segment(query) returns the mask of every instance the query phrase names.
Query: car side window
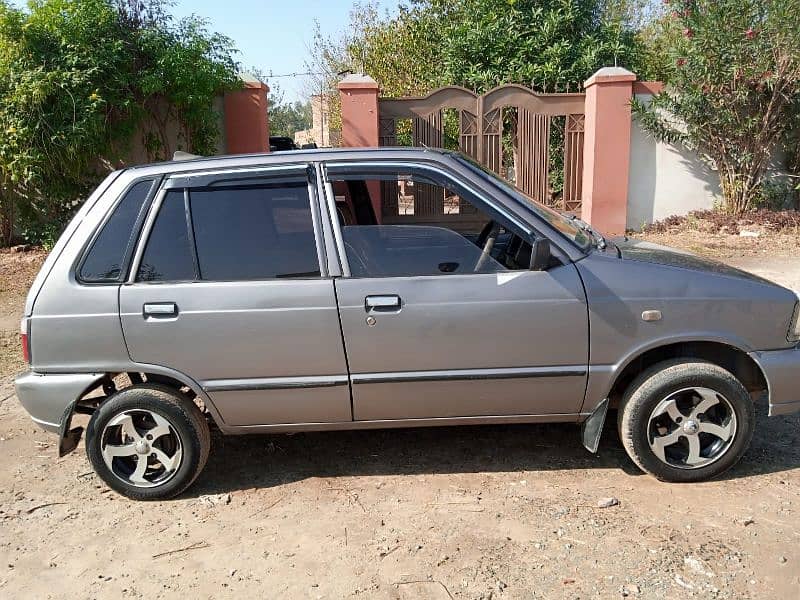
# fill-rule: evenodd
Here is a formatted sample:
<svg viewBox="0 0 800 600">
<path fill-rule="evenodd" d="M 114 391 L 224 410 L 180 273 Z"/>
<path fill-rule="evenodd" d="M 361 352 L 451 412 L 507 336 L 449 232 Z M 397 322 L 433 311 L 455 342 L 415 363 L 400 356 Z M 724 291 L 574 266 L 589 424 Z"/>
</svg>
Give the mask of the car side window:
<svg viewBox="0 0 800 600">
<path fill-rule="evenodd" d="M 137 280 L 146 282 L 189 281 L 196 279 L 194 263 L 187 224 L 183 190 L 167 191 L 148 238 L 137 274 Z"/>
<path fill-rule="evenodd" d="M 146 201 L 154 184 L 153 180 L 141 180 L 130 187 L 119 202 L 95 239 L 78 270 L 78 278 L 84 283 L 108 283 L 119 282 L 124 276 L 123 269 L 127 261 L 138 233 L 137 224 L 141 222 Z"/>
<path fill-rule="evenodd" d="M 382 171 L 361 175 L 333 173 L 329 175 L 336 202 L 336 212 L 351 273 L 355 277 L 392 277 L 488 273 L 528 269 L 530 262 L 530 244 L 487 213 L 470 196 L 413 171 Z"/>
<path fill-rule="evenodd" d="M 320 277 L 320 269 L 307 184 L 305 180 L 243 187 L 195 189 L 190 191 L 190 202 L 200 279 L 222 281 Z"/>
</svg>

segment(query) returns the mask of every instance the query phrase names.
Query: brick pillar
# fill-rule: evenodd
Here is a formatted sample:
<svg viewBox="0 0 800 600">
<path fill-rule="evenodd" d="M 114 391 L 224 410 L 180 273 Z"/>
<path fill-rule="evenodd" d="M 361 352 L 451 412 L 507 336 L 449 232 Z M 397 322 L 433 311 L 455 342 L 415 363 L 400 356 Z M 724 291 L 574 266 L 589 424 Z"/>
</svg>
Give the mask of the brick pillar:
<svg viewBox="0 0 800 600">
<path fill-rule="evenodd" d="M 370 76 L 361 74 L 349 74 L 338 85 L 341 103 L 341 117 L 342 127 L 341 142 L 343 147 L 379 147 L 379 118 L 378 99 L 379 87 L 376 81 Z M 372 181 L 367 184 L 371 200 L 378 223 L 382 221 L 381 200 L 381 187 L 379 181 Z"/>
<path fill-rule="evenodd" d="M 267 95 L 270 88 L 264 83 L 254 79 L 246 79 L 241 89 L 228 92 L 224 95 L 224 118 L 225 150 L 227 154 L 237 154 L 269 152 L 269 128 Z"/>
<path fill-rule="evenodd" d="M 357 74 L 349 74 L 338 85 L 341 103 L 342 137 L 342 146 L 349 147 L 377 147 L 379 142 L 378 135 L 378 85 L 374 79 L 369 76 Z"/>
<path fill-rule="evenodd" d="M 628 70 L 618 67 L 603 67 L 585 82 L 586 95 L 585 106 L 584 164 L 582 191 L 582 219 L 604 234 L 613 235 L 624 234 L 626 223 L 631 134 L 631 102 L 633 86 L 636 76 Z"/>
</svg>

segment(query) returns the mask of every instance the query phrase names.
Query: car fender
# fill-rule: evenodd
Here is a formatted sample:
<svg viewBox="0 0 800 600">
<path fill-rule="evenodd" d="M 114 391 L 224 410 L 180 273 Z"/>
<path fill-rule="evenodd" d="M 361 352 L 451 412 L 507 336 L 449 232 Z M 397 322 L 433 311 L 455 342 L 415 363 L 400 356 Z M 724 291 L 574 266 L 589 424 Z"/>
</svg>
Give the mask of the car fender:
<svg viewBox="0 0 800 600">
<path fill-rule="evenodd" d="M 205 407 L 209 411 L 216 424 L 224 428 L 224 421 L 222 417 L 214 403 L 202 387 L 194 379 L 179 371 L 158 365 L 139 363 L 132 363 L 123 365 L 114 365 L 113 368 L 104 369 L 105 374 L 97 375 L 97 381 L 107 376 L 108 373 L 137 372 L 166 376 L 176 380 L 190 389 L 202 400 Z M 77 402 L 90 390 L 87 390 L 67 405 L 58 425 L 59 445 L 59 458 L 75 449 L 83 432 L 83 427 L 70 428 L 71 422 L 75 412 L 85 412 Z"/>
<path fill-rule="evenodd" d="M 142 363 L 131 363 L 130 368 L 126 367 L 124 370 L 131 372 L 151 373 L 157 375 L 161 375 L 173 378 L 192 390 L 203 402 L 217 424 L 224 426 L 224 421 L 213 401 L 207 393 L 199 383 L 191 377 L 180 371 L 159 365 Z"/>
<path fill-rule="evenodd" d="M 728 346 L 745 354 L 750 354 L 754 350 L 747 341 L 737 336 L 727 334 L 717 331 L 706 331 L 704 332 L 685 332 L 657 337 L 648 339 L 642 343 L 628 349 L 619 361 L 610 365 L 604 365 L 590 364 L 586 396 L 581 412 L 585 414 L 593 412 L 602 401 L 608 397 L 618 378 L 631 363 L 647 352 L 655 349 L 681 343 L 702 342 L 716 343 Z"/>
</svg>

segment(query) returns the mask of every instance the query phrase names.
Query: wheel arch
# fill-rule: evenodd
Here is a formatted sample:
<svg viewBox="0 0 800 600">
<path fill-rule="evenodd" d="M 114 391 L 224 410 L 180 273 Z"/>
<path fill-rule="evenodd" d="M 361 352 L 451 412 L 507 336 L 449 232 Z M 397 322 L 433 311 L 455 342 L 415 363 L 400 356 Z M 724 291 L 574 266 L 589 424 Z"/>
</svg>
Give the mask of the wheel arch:
<svg viewBox="0 0 800 600">
<path fill-rule="evenodd" d="M 125 370 L 128 376 L 133 383 L 138 375 L 141 379 L 142 375 L 148 382 L 159 383 L 178 389 L 185 387 L 189 389 L 202 403 L 203 408 L 207 409 L 215 424 L 219 426 L 224 423 L 220 414 L 215 405 L 207 393 L 197 381 L 178 371 L 155 365 L 146 365 L 142 364 L 133 369 Z"/>
<path fill-rule="evenodd" d="M 89 414 L 95 410 L 98 399 L 92 396 L 92 392 L 108 383 L 117 383 L 119 375 L 126 375 L 131 384 L 116 389 L 118 391 L 145 381 L 163 384 L 179 390 L 184 387 L 189 389 L 193 395 L 189 398 L 197 403 L 198 398 L 202 403 L 201 408 L 207 410 L 217 427 L 224 427 L 224 421 L 214 403 L 202 387 L 193 379 L 178 371 L 159 366 L 131 363 L 122 368 L 99 373 L 94 383 L 86 388 L 80 396 L 68 405 L 61 419 L 59 430 L 59 457 L 63 456 L 75 450 L 83 432 L 83 427 L 71 428 L 72 418 L 75 412 Z M 99 401 L 103 402 L 109 395 L 108 391 Z"/>
<path fill-rule="evenodd" d="M 768 391 L 768 384 L 765 374 L 759 365 L 744 349 L 727 341 L 700 339 L 690 339 L 686 340 L 674 340 L 640 350 L 627 358 L 619 367 L 607 394 L 612 407 L 617 406 L 622 395 L 638 374 L 650 367 L 665 360 L 680 358 L 705 360 L 729 371 L 740 381 L 749 392 Z"/>
</svg>

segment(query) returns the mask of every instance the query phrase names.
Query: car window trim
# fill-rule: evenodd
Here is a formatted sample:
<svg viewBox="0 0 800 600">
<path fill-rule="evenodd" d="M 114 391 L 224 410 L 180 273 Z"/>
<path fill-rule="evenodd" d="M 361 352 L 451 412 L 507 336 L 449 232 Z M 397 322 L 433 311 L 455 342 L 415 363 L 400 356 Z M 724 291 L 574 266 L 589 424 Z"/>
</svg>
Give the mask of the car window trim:
<svg viewBox="0 0 800 600">
<path fill-rule="evenodd" d="M 194 274 L 194 281 L 202 281 L 202 274 L 200 268 L 193 222 L 190 196 L 190 192 L 189 188 L 183 188 L 184 218 L 186 222 L 187 231 Z"/>
<path fill-rule="evenodd" d="M 501 217 L 507 219 L 517 231 L 517 234 L 531 239 L 535 236 L 547 237 L 522 219 L 507 210 L 485 194 L 477 190 L 469 183 L 452 171 L 435 164 L 423 163 L 394 159 L 384 160 L 325 161 L 322 165 L 329 216 L 332 226 L 336 245 L 344 277 L 352 277 L 341 228 L 335 216 L 335 196 L 333 192 L 331 178 L 338 174 L 368 175 L 370 171 L 375 172 L 390 170 L 428 171 L 436 174 L 455 184 Z M 372 277 L 382 279 L 404 277 L 421 277 L 417 275 L 409 276 Z M 553 249 L 555 254 L 562 260 L 560 249 L 556 245 Z M 443 275 L 430 275 L 435 278 Z"/>
<path fill-rule="evenodd" d="M 328 177 L 327 165 L 323 165 L 324 179 L 323 178 L 327 208 L 332 230 L 334 240 L 339 256 L 339 261 L 342 271 L 342 276 L 347 278 L 351 277 L 351 272 L 344 244 L 342 229 L 338 219 L 335 204 L 335 195 L 332 184 Z"/>
<path fill-rule="evenodd" d="M 178 173 L 169 175 L 164 183 L 164 187 L 168 189 L 196 188 L 201 187 L 205 188 L 224 187 L 228 185 L 241 185 L 243 180 L 255 180 L 267 177 L 274 177 L 283 174 L 290 176 L 297 175 L 307 175 L 309 166 L 314 166 L 309 162 L 288 164 L 239 169 L 223 169 L 193 173 Z"/>
<path fill-rule="evenodd" d="M 247 279 L 205 279 L 202 275 L 196 243 L 194 247 L 197 270 L 196 282 L 213 283 L 238 282 L 259 282 L 279 280 L 317 280 L 327 278 L 324 255 L 320 245 L 320 234 L 315 222 L 315 213 L 314 184 L 312 184 L 310 169 L 308 167 L 288 174 L 288 178 L 296 181 L 293 185 L 301 186 L 304 181 L 312 224 L 312 232 L 314 236 L 315 250 L 319 275 L 314 275 L 291 277 L 274 277 Z M 244 178 L 226 178 L 223 185 L 213 186 L 194 186 L 190 188 L 184 188 L 188 196 L 190 206 L 192 192 L 201 189 L 205 191 L 223 190 L 229 188 L 239 188 L 254 189 L 271 185 L 269 181 L 281 175 L 272 173 L 266 176 L 256 177 L 251 175 Z M 188 225 L 193 238 L 194 224 L 191 220 Z M 191 219 L 191 209 L 187 213 Z M 241 184 L 245 179 L 247 184 Z"/>
<path fill-rule="evenodd" d="M 325 186 L 326 180 L 323 163 L 319 162 L 315 164 L 317 204 L 321 215 L 321 226 L 326 253 L 327 265 L 329 277 L 340 277 L 344 274 L 344 269 L 341 263 L 339 249 L 336 242 L 335 230 L 331 220 L 336 213 L 331 211 L 328 199 L 329 194 Z"/>
<path fill-rule="evenodd" d="M 316 166 L 309 164 L 306 168 L 306 173 L 308 184 L 307 188 L 311 210 L 312 224 L 317 252 L 318 262 L 320 269 L 320 279 L 325 279 L 329 277 L 328 272 L 328 259 L 325 238 L 322 228 L 322 218 L 319 205 L 317 173 Z"/>
<path fill-rule="evenodd" d="M 163 182 L 151 206 L 137 244 L 133 262 L 125 283 L 130 284 L 159 285 L 177 283 L 212 283 L 285 281 L 289 279 L 310 279 L 315 280 L 328 278 L 327 260 L 323 246 L 323 233 L 319 225 L 319 219 L 316 213 L 318 202 L 316 191 L 315 171 L 313 163 L 304 163 L 300 165 L 282 165 L 273 167 L 227 171 L 223 170 L 189 176 L 184 175 L 168 176 Z M 270 180 L 283 175 L 306 181 L 306 185 L 320 275 L 311 277 L 247 279 L 203 279 L 200 269 L 191 210 L 191 190 L 199 188 L 222 189 L 236 186 L 237 182 L 248 181 L 247 185 L 255 187 L 259 185 L 258 180 Z M 184 210 L 195 274 L 194 280 L 177 280 L 150 282 L 137 280 L 137 273 L 156 219 L 167 193 L 179 190 L 183 190 Z M 193 185 L 177 185 L 191 183 Z M 209 182 L 217 184 L 209 186 Z"/>
<path fill-rule="evenodd" d="M 127 277 L 126 284 L 140 283 L 149 285 L 153 282 L 137 282 L 136 279 L 147 242 L 149 239 L 154 223 L 166 196 L 169 190 L 166 186 L 166 180 L 159 190 L 156 197 L 152 203 L 140 235 L 137 245 L 135 254 Z"/>
<path fill-rule="evenodd" d="M 134 256 L 140 233 L 149 210 L 158 191 L 163 176 L 149 176 L 132 180 L 118 196 L 78 255 L 72 269 L 73 276 L 76 282 L 83 286 L 116 286 L 124 283 L 127 278 L 129 266 Z M 87 281 L 81 276 L 81 272 L 88 257 L 106 226 L 116 212 L 122 202 L 134 186 L 147 181 L 151 183 L 129 235 L 127 243 L 123 252 L 120 268 L 120 273 L 117 278 L 100 281 Z"/>
<path fill-rule="evenodd" d="M 502 206 L 498 206 L 495 201 L 450 170 L 434 164 L 397 160 L 381 160 L 365 161 L 326 161 L 326 177 L 329 173 L 338 171 L 342 174 L 350 174 L 359 175 L 363 169 L 369 171 L 413 169 L 431 172 L 453 182 L 482 203 L 501 216 L 507 219 L 524 235 L 532 236 L 536 234 L 535 230 L 525 221 Z M 327 177 L 325 183 L 329 183 Z"/>
</svg>

